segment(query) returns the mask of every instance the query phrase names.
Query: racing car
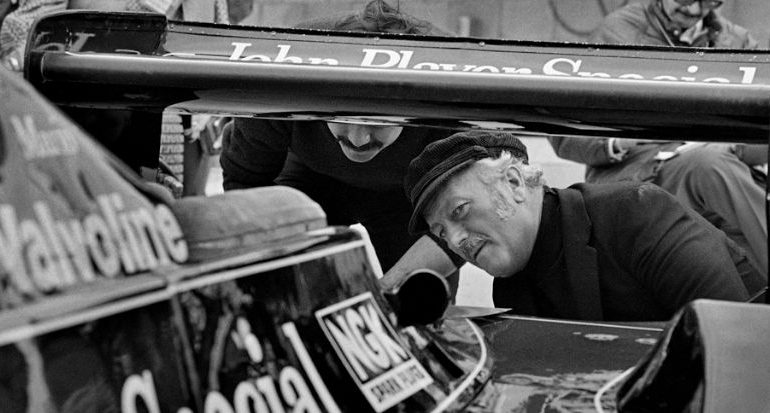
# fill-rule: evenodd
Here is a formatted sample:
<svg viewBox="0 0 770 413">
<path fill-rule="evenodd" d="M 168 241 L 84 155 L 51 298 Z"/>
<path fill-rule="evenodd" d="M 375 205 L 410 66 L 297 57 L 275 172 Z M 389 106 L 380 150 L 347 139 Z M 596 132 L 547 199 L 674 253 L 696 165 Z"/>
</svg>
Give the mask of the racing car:
<svg viewBox="0 0 770 413">
<path fill-rule="evenodd" d="M 450 306 L 434 273 L 420 271 L 411 277 L 423 297 L 440 297 L 426 319 L 407 313 L 409 294 L 395 295 L 381 291 L 376 281 L 381 274 L 365 230 L 327 226 L 323 210 L 301 193 L 281 186 L 170 200 L 162 190 L 140 179 L 137 170 L 159 168 L 163 113 L 321 120 L 372 121 L 443 128 L 512 130 L 521 135 L 717 140 L 738 133 L 747 142 L 767 141 L 770 54 L 732 51 L 728 53 L 644 48 L 326 32 L 294 29 L 252 28 L 169 21 L 163 16 L 141 13 L 66 12 L 45 17 L 35 24 L 26 56 L 24 80 L 2 71 L 3 108 L 2 289 L 0 293 L 0 405 L 7 411 L 242 412 L 321 411 L 578 411 L 616 409 L 617 380 L 678 331 L 658 323 L 599 323 L 526 317 L 500 311 L 474 312 Z M 736 398 L 767 406 L 767 396 L 754 387 L 736 390 Z M 727 313 L 766 316 L 766 306 L 740 304 L 733 310 L 708 302 Z M 721 411 L 720 399 L 710 398 L 709 410 Z"/>
</svg>

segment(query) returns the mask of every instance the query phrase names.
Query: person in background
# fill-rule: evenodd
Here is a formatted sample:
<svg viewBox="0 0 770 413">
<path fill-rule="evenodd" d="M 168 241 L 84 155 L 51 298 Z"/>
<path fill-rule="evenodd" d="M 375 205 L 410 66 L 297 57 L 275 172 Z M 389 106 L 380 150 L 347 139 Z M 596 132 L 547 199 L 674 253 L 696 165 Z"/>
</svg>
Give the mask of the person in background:
<svg viewBox="0 0 770 413">
<path fill-rule="evenodd" d="M 759 171 L 767 161 L 767 145 L 719 144 L 650 141 L 629 139 L 586 139 L 567 137 L 548 138 L 558 156 L 587 165 L 586 182 L 601 183 L 629 180 L 654 183 L 671 193 L 683 204 L 695 210 L 745 249 L 756 267 L 767 277 L 768 266 L 767 224 L 765 214 L 764 172 Z M 743 28 L 727 20 L 717 12 L 723 2 L 719 0 L 653 0 L 632 3 L 609 14 L 593 35 L 594 43 L 753 49 L 757 47 L 757 41 Z"/>
<path fill-rule="evenodd" d="M 414 208 L 409 227 L 413 233 L 430 232 L 456 254 L 494 276 L 493 299 L 496 307 L 510 307 L 517 314 L 568 319 L 642 321 L 667 320 L 683 305 L 697 297 L 744 302 L 767 287 L 742 249 L 692 210 L 683 206 L 659 187 L 647 183 L 577 184 L 565 189 L 556 189 L 543 185 L 542 170 L 529 164 L 526 148 L 512 133 L 462 132 L 431 144 L 411 162 L 404 185 Z"/>
<path fill-rule="evenodd" d="M 627 44 L 640 45 L 706 47 L 744 49 L 754 49 L 758 47 L 758 43 L 745 28 L 731 22 L 719 14 L 718 9 L 723 4 L 723 0 L 648 0 L 640 2 L 633 2 L 608 14 L 592 36 L 592 42 L 604 44 Z"/>
<path fill-rule="evenodd" d="M 455 269 L 450 255 L 428 237 L 410 236 L 406 229 L 411 210 L 409 202 L 402 191 L 403 178 L 410 160 L 420 152 L 426 144 L 448 136 L 448 132 L 438 129 L 403 127 L 396 124 L 364 121 L 294 121 L 236 118 L 225 129 L 220 163 L 223 170 L 223 187 L 228 190 L 279 184 L 293 187 L 302 191 L 319 203 L 326 213 L 329 224 L 336 225 L 362 224 L 369 234 L 383 270 L 392 274 L 404 274 L 416 268 L 417 263 L 429 258 L 435 261 L 436 269 Z M 432 24 L 405 14 L 381 0 L 375 0 L 368 3 L 362 11 L 318 19 L 298 25 L 303 28 L 414 34 L 447 34 Z M 456 284 L 456 276 L 449 281 Z M 385 288 L 394 287 L 384 283 Z"/>
</svg>

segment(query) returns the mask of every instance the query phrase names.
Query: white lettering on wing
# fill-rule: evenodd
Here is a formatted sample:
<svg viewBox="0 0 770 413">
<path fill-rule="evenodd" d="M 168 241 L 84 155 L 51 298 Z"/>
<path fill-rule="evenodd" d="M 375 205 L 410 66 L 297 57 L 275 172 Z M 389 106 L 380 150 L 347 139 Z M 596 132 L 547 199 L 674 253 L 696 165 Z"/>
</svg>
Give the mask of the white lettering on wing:
<svg viewBox="0 0 770 413">
<path fill-rule="evenodd" d="M 538 75 L 568 77 L 579 77 L 599 79 L 644 80 L 673 82 L 728 83 L 755 84 L 757 72 L 757 66 L 741 66 L 731 70 L 736 70 L 733 81 L 725 77 L 710 77 L 700 78 L 693 76 L 700 68 L 696 65 L 691 65 L 684 69 L 688 74 L 679 75 L 661 72 L 657 69 L 646 75 L 634 72 L 626 73 L 613 73 L 607 70 L 586 70 L 582 67 L 589 64 L 582 59 L 570 57 L 555 57 L 548 60 L 539 67 L 515 66 L 500 66 L 492 64 L 444 62 L 433 59 L 429 61 L 422 61 L 418 58 L 415 50 L 398 50 L 387 48 L 367 48 L 361 48 L 361 58 L 357 65 L 364 68 L 395 69 L 480 73 L 500 73 L 510 75 Z M 254 47 L 254 43 L 231 41 L 228 60 L 319 65 L 323 64 L 336 66 L 341 63 L 337 58 L 328 56 L 311 56 L 290 53 L 292 46 L 288 44 L 279 44 L 272 50 L 263 50 L 258 54 L 250 54 L 249 50 Z M 175 51 L 166 54 L 172 56 L 191 58 L 198 57 L 194 52 Z"/>
<path fill-rule="evenodd" d="M 330 65 L 334 66 L 339 64 L 339 60 L 329 57 L 322 57 L 308 56 L 302 57 L 294 55 L 290 55 L 292 45 L 277 45 L 278 53 L 272 58 L 267 54 L 246 54 L 248 50 L 254 44 L 243 42 L 231 42 L 232 49 L 227 60 L 238 61 L 256 61 L 265 62 L 284 63 L 301 64 L 306 63 L 312 65 Z M 185 52 L 177 52 L 178 55 Z"/>
<path fill-rule="evenodd" d="M 580 60 L 576 61 L 570 59 L 564 58 L 558 58 L 547 61 L 544 65 L 542 70 L 545 75 L 562 76 L 568 76 L 572 73 L 577 72 L 580 68 L 581 62 Z M 568 72 L 563 72 L 556 69 L 557 65 L 564 63 L 571 70 Z"/>
</svg>

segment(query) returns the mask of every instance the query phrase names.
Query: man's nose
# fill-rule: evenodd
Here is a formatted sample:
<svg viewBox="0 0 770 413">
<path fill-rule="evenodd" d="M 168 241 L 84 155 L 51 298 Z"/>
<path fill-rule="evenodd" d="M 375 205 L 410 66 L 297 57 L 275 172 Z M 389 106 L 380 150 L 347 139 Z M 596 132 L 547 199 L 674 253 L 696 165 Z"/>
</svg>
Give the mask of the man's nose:
<svg viewBox="0 0 770 413">
<path fill-rule="evenodd" d="M 702 5 L 700 1 L 695 1 L 690 5 L 686 7 L 688 13 L 693 16 L 698 16 L 702 14 L 703 10 Z"/>
<path fill-rule="evenodd" d="M 367 127 L 359 125 L 356 125 L 349 129 L 348 140 L 355 146 L 359 147 L 365 145 L 371 141 L 371 133 Z"/>
<path fill-rule="evenodd" d="M 462 246 L 468 237 L 468 232 L 460 225 L 451 224 L 446 228 L 447 238 L 447 242 L 453 250 L 462 252 Z"/>
</svg>

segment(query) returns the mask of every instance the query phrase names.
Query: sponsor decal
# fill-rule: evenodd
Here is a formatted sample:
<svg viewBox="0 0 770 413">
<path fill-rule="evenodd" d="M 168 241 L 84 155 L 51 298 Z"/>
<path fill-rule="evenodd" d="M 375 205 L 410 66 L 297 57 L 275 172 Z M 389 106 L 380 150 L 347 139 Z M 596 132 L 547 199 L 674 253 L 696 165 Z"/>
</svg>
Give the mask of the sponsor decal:
<svg viewBox="0 0 770 413">
<path fill-rule="evenodd" d="M 320 47 L 317 43 L 261 41 L 242 41 L 232 37 L 227 44 L 215 43 L 199 45 L 201 50 L 172 50 L 161 56 L 198 59 L 226 59 L 231 61 L 284 63 L 310 65 L 349 66 L 384 69 L 482 73 L 492 73 L 508 75 L 530 75 L 627 80 L 643 80 L 673 82 L 742 84 L 767 84 L 766 75 L 759 76 L 758 70 L 760 66 L 743 63 L 709 61 L 694 65 L 691 61 L 659 59 L 642 62 L 637 58 L 629 58 L 617 56 L 592 56 L 578 52 L 559 54 L 552 51 L 534 54 L 530 48 L 525 52 L 492 50 L 485 51 L 457 48 L 430 47 L 430 43 L 414 48 L 360 47 L 342 43 L 329 43 Z M 95 34 L 79 32 L 74 34 L 74 40 L 66 45 L 54 42 L 38 45 L 37 50 L 57 50 L 80 51 Z M 139 50 L 119 49 L 112 52 L 141 55 Z"/>
<path fill-rule="evenodd" d="M 203 403 L 203 413 L 265 413 L 290 411 L 295 412 L 318 413 L 325 411 L 332 413 L 339 413 L 340 409 L 334 401 L 319 376 L 315 366 L 310 360 L 293 323 L 289 322 L 281 326 L 311 383 L 318 397 L 316 398 L 298 366 L 286 365 L 277 372 L 277 377 L 266 375 L 242 381 L 237 385 L 230 401 L 221 393 L 215 390 L 208 392 Z M 140 373 L 129 376 L 124 382 L 121 392 L 121 412 L 126 413 L 135 413 L 147 411 L 151 413 L 160 413 L 160 405 L 151 371 L 144 370 Z M 238 348 L 246 353 L 253 363 L 263 363 L 263 354 L 259 340 L 253 333 L 247 320 L 239 317 L 231 334 L 231 338 Z M 176 413 L 193 413 L 189 407 L 179 407 Z"/>
<path fill-rule="evenodd" d="M 21 292 L 34 295 L 35 292 L 52 292 L 74 284 L 92 281 L 98 276 L 114 277 L 121 273 L 129 274 L 149 270 L 172 262 L 181 263 L 187 259 L 188 249 L 181 228 L 171 210 L 165 205 L 127 209 L 119 193 L 97 195 L 98 213 L 90 213 L 80 218 L 56 219 L 46 201 L 37 201 L 32 204 L 32 217 L 20 218 L 14 205 L 0 203 L 0 268 L 8 273 L 11 284 Z"/>
<path fill-rule="evenodd" d="M 407 350 L 377 305 L 371 293 L 367 292 L 316 312 L 316 317 L 325 334 L 352 378 L 375 411 L 381 412 L 393 406 L 432 383 L 433 379 L 412 355 Z"/>
<path fill-rule="evenodd" d="M 422 60 L 415 57 L 417 50 L 406 50 L 382 48 L 362 48 L 356 65 L 365 68 L 425 70 L 434 71 L 506 74 L 511 75 L 534 75 L 629 80 L 641 80 L 706 83 L 730 83 L 753 84 L 757 73 L 757 66 L 748 66 L 728 65 L 732 72 L 719 71 L 721 76 L 701 75 L 701 66 L 690 63 L 679 65 L 667 61 L 668 69 L 678 70 L 667 73 L 657 70 L 653 73 L 648 71 L 644 73 L 628 72 L 623 66 L 613 71 L 600 68 L 591 68 L 584 59 L 574 56 L 553 57 L 540 64 L 530 64 L 526 66 L 514 66 L 465 62 L 461 63 Z M 253 44 L 242 42 L 232 42 L 228 60 L 317 65 L 340 65 L 340 60 L 329 57 L 312 57 L 299 53 L 291 55 L 291 44 L 280 44 L 276 46 L 277 50 L 270 53 L 253 53 L 249 51 Z M 170 53 L 166 56 L 196 57 L 196 53 Z"/>
<path fill-rule="evenodd" d="M 60 156 L 74 155 L 78 153 L 79 148 L 78 141 L 78 136 L 79 132 L 73 126 L 65 125 L 58 126 L 53 129 L 47 130 L 40 129 L 36 126 L 32 116 L 26 115 L 20 117 L 16 115 L 10 115 L 10 123 L 17 136 L 16 140 L 21 146 L 24 158 L 29 160 L 33 159 Z"/>
<path fill-rule="evenodd" d="M 75 51 L 73 52 L 81 51 L 89 40 L 96 37 L 96 33 L 82 32 L 71 32 L 70 30 L 67 42 L 66 44 L 58 41 L 40 44 L 36 45 L 36 50 L 62 51 Z M 39 34 L 43 37 L 50 33 L 44 32 Z"/>
</svg>

